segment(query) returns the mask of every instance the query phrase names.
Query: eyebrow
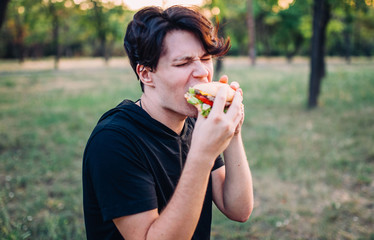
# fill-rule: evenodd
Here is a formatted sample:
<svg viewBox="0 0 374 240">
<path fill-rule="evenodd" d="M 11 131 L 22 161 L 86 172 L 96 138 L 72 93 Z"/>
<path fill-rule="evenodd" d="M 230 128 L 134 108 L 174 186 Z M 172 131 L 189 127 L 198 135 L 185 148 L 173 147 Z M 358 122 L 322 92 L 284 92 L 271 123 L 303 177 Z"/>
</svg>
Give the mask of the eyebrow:
<svg viewBox="0 0 374 240">
<path fill-rule="evenodd" d="M 177 57 L 171 61 L 175 62 L 182 61 L 188 60 L 186 61 L 193 61 L 191 60 L 195 59 L 195 57 L 189 56 L 183 56 L 181 57 Z M 203 55 L 198 58 L 203 58 L 211 55 L 207 53 L 204 53 Z"/>
<path fill-rule="evenodd" d="M 191 56 L 181 56 L 183 57 L 178 57 L 172 60 L 173 62 L 186 61 L 184 60 L 190 61 L 195 58 Z"/>
</svg>

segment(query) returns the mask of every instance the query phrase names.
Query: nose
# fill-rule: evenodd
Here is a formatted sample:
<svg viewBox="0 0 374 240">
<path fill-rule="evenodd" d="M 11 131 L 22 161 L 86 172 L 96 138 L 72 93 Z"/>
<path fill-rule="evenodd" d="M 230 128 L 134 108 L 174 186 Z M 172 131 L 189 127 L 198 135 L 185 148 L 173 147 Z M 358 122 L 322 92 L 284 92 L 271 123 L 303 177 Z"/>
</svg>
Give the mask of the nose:
<svg viewBox="0 0 374 240">
<path fill-rule="evenodd" d="M 200 60 L 195 60 L 194 63 L 193 77 L 198 78 L 204 78 L 208 76 L 209 74 L 208 66 L 205 64 L 199 59 Z"/>
</svg>

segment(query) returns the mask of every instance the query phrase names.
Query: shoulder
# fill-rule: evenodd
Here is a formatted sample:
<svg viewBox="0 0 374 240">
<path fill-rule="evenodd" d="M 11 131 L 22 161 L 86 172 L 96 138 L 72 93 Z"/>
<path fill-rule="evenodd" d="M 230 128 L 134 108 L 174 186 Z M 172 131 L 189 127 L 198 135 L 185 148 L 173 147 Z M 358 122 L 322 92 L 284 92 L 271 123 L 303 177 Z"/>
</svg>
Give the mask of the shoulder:
<svg viewBox="0 0 374 240">
<path fill-rule="evenodd" d="M 135 150 L 137 145 L 133 141 L 131 135 L 126 133 L 126 131 L 120 131 L 114 128 L 105 128 L 95 131 L 95 134 L 91 135 L 90 139 L 88 140 L 84 154 L 84 158 L 91 158 L 95 159 L 100 158 L 110 159 L 109 156 L 116 156 L 118 157 L 126 155 L 129 156 L 129 155 L 136 156 L 137 154 Z"/>
<path fill-rule="evenodd" d="M 144 114 L 141 108 L 132 101 L 130 100 L 124 100 L 114 108 L 111 109 L 102 115 L 94 129 L 91 135 L 91 138 L 97 135 L 98 133 L 103 131 L 107 133 L 103 135 L 105 135 L 110 133 L 115 134 L 120 134 L 124 135 L 131 134 L 138 128 L 136 126 L 139 124 L 140 120 L 144 118 Z"/>
</svg>

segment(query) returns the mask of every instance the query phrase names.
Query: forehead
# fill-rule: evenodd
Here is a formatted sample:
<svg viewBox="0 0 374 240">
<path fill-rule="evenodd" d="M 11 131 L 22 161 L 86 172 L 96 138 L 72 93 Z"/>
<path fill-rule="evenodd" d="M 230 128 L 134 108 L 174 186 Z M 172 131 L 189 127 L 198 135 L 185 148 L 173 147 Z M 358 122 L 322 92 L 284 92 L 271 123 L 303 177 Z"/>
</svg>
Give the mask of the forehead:
<svg viewBox="0 0 374 240">
<path fill-rule="evenodd" d="M 175 31 L 168 32 L 165 37 L 163 43 L 163 47 L 162 56 L 167 58 L 172 59 L 189 56 L 193 57 L 194 56 L 199 56 L 205 54 L 206 52 L 201 41 L 196 35 L 191 32 L 182 30 L 173 30 Z"/>
</svg>

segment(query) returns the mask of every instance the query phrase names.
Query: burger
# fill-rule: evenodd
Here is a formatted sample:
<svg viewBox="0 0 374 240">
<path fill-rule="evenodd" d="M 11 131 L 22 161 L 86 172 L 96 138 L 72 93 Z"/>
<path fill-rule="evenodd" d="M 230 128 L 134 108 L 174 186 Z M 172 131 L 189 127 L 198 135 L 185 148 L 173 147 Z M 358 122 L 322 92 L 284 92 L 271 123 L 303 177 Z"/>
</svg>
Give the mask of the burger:
<svg viewBox="0 0 374 240">
<path fill-rule="evenodd" d="M 189 91 L 185 95 L 187 102 L 195 106 L 201 114 L 206 118 L 209 114 L 213 105 L 215 97 L 221 87 L 227 85 L 227 84 L 219 82 L 210 82 L 208 83 L 203 83 L 195 85 L 189 88 Z M 235 94 L 235 92 L 232 88 L 228 88 L 226 99 L 225 107 L 224 111 L 226 112 L 229 107 L 230 106 Z"/>
</svg>

